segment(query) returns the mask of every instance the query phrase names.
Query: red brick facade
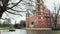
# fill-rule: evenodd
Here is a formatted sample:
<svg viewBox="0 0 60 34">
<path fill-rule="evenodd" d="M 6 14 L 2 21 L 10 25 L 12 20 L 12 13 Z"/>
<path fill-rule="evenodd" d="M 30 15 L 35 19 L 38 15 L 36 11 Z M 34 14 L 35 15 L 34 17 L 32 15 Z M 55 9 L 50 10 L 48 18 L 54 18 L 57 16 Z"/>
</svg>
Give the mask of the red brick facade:
<svg viewBox="0 0 60 34">
<path fill-rule="evenodd" d="M 37 6 L 36 15 L 32 15 L 34 16 L 30 15 L 28 17 L 28 13 L 26 16 L 26 26 L 27 28 L 31 27 L 36 28 L 51 28 L 51 22 L 50 15 L 50 11 L 44 7 L 44 3 L 42 2 L 43 3 L 37 2 Z"/>
<path fill-rule="evenodd" d="M 57 21 L 57 26 L 56 24 L 57 27 L 60 26 L 60 16 L 58 16 Z"/>
</svg>

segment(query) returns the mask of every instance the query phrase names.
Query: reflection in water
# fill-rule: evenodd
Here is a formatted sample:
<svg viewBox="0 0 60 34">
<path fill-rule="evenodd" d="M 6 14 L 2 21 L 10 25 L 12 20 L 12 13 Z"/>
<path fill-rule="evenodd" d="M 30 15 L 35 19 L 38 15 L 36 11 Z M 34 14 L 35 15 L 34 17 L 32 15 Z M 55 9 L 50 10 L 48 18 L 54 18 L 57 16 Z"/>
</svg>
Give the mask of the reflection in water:
<svg viewBox="0 0 60 34">
<path fill-rule="evenodd" d="M 26 34 L 26 30 L 16 29 L 16 31 L 12 31 L 6 30 L 0 30 L 0 34 Z"/>
<path fill-rule="evenodd" d="M 13 31 L 5 30 L 0 30 L 0 34 L 60 34 L 60 31 L 37 31 L 31 30 L 33 31 L 29 30 L 27 32 L 29 33 L 26 33 L 26 30 L 18 29 L 15 30 L 17 31 Z"/>
<path fill-rule="evenodd" d="M 26 34 L 60 34 L 60 30 L 58 31 L 46 30 L 30 30 L 26 32 L 28 33 Z"/>
</svg>

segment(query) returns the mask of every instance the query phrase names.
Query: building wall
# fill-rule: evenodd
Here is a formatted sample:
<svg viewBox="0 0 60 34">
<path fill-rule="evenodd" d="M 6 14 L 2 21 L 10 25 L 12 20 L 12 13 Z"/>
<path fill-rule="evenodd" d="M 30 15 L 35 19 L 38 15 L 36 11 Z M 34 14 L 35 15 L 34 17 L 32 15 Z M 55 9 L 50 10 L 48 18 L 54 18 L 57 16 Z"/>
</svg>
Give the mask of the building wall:
<svg viewBox="0 0 60 34">
<path fill-rule="evenodd" d="M 60 26 L 60 17 L 58 17 L 57 20 L 57 27 Z"/>
<path fill-rule="evenodd" d="M 50 28 L 51 26 L 51 20 L 52 19 L 43 17 L 46 16 L 47 13 L 47 16 L 50 16 L 49 12 L 47 11 L 48 12 L 44 14 L 39 16 L 35 15 L 37 16 L 31 16 L 30 14 L 30 17 L 26 17 L 26 23 L 28 24 L 26 24 L 28 28 L 30 26 L 32 22 L 34 22 L 33 26 L 34 24 L 34 28 Z"/>
<path fill-rule="evenodd" d="M 26 24 L 27 23 L 26 25 L 29 27 L 40 28 L 51 28 L 51 19 L 49 18 L 44 17 L 47 16 L 51 17 L 50 16 L 50 11 L 44 7 L 44 3 L 39 3 L 38 1 L 37 6 L 36 15 L 34 16 L 35 15 L 31 16 L 31 15 L 26 17 L 29 17 L 25 20 L 27 20 Z M 32 22 L 33 22 L 33 23 L 32 24 Z"/>
</svg>

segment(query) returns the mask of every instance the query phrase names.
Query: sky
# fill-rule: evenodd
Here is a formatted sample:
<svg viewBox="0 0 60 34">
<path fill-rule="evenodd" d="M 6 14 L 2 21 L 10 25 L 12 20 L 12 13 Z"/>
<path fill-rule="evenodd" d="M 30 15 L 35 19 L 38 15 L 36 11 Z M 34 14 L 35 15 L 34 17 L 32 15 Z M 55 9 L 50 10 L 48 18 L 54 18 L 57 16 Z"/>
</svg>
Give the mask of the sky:
<svg viewBox="0 0 60 34">
<path fill-rule="evenodd" d="M 60 5 L 60 0 L 43 0 L 44 2 L 44 6 L 48 8 L 51 12 L 52 14 L 54 10 L 55 11 L 54 7 L 56 7 L 57 10 L 56 11 L 59 9 Z M 15 20 L 18 24 L 21 20 L 26 20 L 26 13 L 21 13 L 23 12 L 19 13 L 23 15 L 23 16 L 14 15 L 6 12 L 8 15 L 8 16 L 4 13 L 2 17 L 3 18 L 7 18 L 5 17 L 10 18 L 11 18 L 11 21 L 14 25 Z M 18 9 L 20 8 L 17 9 L 15 6 L 13 9 L 20 10 L 26 11 L 27 8 L 33 10 L 31 9 L 35 10 L 34 6 L 32 9 L 31 6 L 22 5 L 22 4 L 21 3 L 25 3 L 23 2 L 19 3 L 21 4 L 21 6 L 19 7 L 23 9 Z M 12 0 L 14 4 L 15 3 L 16 3 L 20 0 Z M 36 7 L 36 4 L 32 2 L 33 3 L 29 2 L 32 4 Z M 26 1 L 28 4 L 29 0 L 28 0 L 23 0 Z M 35 2 L 37 1 L 35 0 L 31 0 Z M 12 5 L 9 5 L 10 8 Z M 8 10 L 11 11 L 13 10 Z M 9 3 L 11 3 L 10 1 Z"/>
<path fill-rule="evenodd" d="M 56 14 L 60 6 L 60 0 L 44 0 L 44 4 L 51 12 L 52 14 L 55 10 L 54 7 L 56 7 Z M 60 13 L 59 12 L 59 14 L 60 14 Z"/>
</svg>

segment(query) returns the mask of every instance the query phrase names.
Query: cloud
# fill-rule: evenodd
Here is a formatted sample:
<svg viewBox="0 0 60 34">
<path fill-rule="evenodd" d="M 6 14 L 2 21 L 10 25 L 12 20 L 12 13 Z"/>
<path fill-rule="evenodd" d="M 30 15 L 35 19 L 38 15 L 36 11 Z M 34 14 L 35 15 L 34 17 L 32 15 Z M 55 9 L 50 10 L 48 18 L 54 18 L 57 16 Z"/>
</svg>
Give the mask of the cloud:
<svg viewBox="0 0 60 34">
<path fill-rule="evenodd" d="M 56 7 L 56 11 L 59 9 L 60 5 L 60 0 L 42 0 L 44 1 L 44 5 L 53 13 L 53 11 L 55 11 L 54 7 Z"/>
</svg>

